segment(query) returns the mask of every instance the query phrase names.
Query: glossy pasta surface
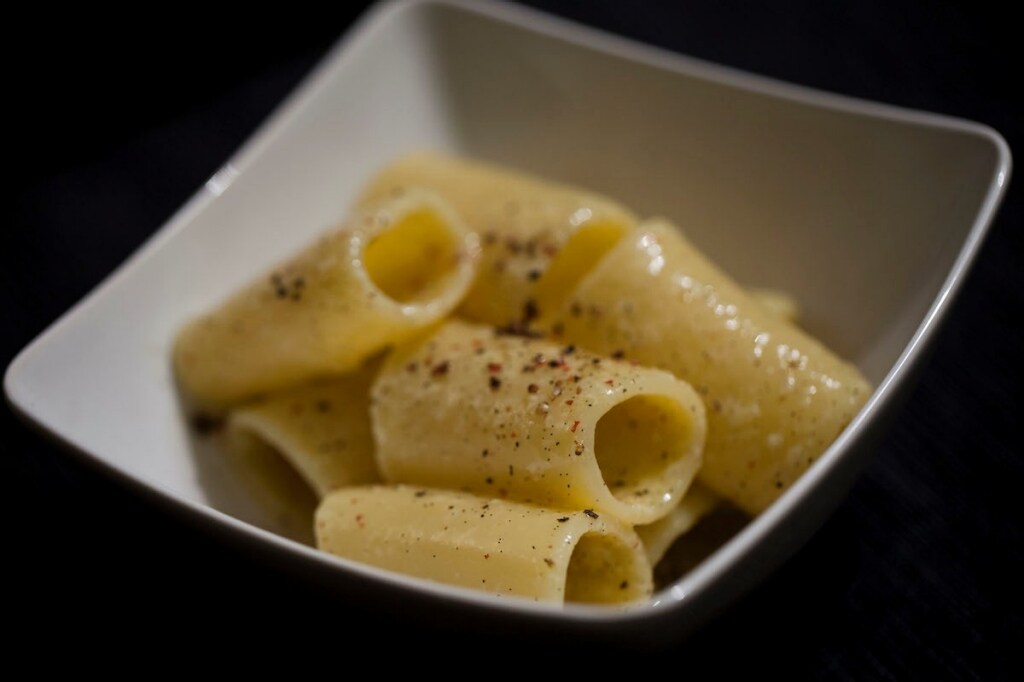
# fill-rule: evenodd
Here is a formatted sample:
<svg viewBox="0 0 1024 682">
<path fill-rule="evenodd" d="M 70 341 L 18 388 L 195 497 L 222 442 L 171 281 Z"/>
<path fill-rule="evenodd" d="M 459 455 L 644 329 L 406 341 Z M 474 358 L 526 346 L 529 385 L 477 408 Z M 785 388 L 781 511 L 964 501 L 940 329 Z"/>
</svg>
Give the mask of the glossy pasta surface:
<svg viewBox="0 0 1024 682">
<path fill-rule="evenodd" d="M 211 408 L 226 407 L 269 392 L 294 386 L 318 377 L 354 370 L 368 357 L 449 313 L 463 297 L 476 273 L 477 238 L 445 202 L 427 192 L 411 192 L 398 199 L 380 202 L 357 212 L 348 222 L 245 288 L 211 312 L 188 325 L 177 337 L 173 354 L 177 377 L 184 390 L 196 403 Z"/>
<path fill-rule="evenodd" d="M 484 591 L 499 596 L 516 596 L 544 602 L 624 603 L 648 596 L 652 590 L 651 570 L 638 535 L 629 527 L 589 511 L 561 511 L 452 491 L 404 486 L 348 488 L 331 494 L 318 508 L 315 527 L 319 546 L 328 552 L 406 574 Z"/>
<path fill-rule="evenodd" d="M 402 157 L 379 172 L 364 193 L 364 203 L 402 195 L 414 188 L 427 188 L 444 197 L 480 237 L 482 254 L 478 277 L 460 306 L 460 314 L 471 319 L 500 326 L 522 324 L 555 309 L 574 285 L 611 247 L 634 228 L 636 220 L 631 212 L 610 199 L 585 190 L 533 177 L 510 169 L 430 152 L 421 152 Z"/>
<path fill-rule="evenodd" d="M 733 516 L 728 534 L 770 505 L 830 446 L 868 398 L 871 388 L 857 370 L 797 326 L 798 303 L 784 292 L 745 289 L 716 267 L 674 225 L 660 219 L 643 222 L 613 200 L 585 190 L 471 160 L 423 152 L 399 158 L 372 177 L 351 216 L 340 226 L 184 328 L 176 339 L 173 362 L 185 402 L 225 423 L 220 440 L 225 458 L 249 466 L 255 496 L 279 510 L 286 499 L 301 499 L 302 534 L 328 553 L 386 570 L 505 597 L 549 603 L 632 604 L 653 594 L 655 571 L 681 573 L 713 549 L 714 516 Z"/>
<path fill-rule="evenodd" d="M 386 481 L 466 490 L 555 508 L 570 509 L 592 508 L 609 514 L 626 523 L 648 523 L 667 514 L 682 498 L 700 465 L 705 433 L 704 406 L 689 385 L 662 371 L 634 365 L 539 339 L 506 335 L 484 326 L 451 320 L 431 335 L 396 351 L 386 363 L 372 389 L 372 415 L 380 471 Z"/>
<path fill-rule="evenodd" d="M 858 370 L 784 318 L 786 313 L 759 303 L 697 251 L 676 227 L 664 221 L 653 221 L 619 245 L 583 279 L 566 304 L 558 321 L 565 338 L 600 353 L 618 352 L 645 365 L 663 368 L 696 387 L 707 407 L 708 441 L 700 478 L 708 487 L 753 515 L 763 510 L 805 471 L 850 422 L 870 395 L 870 387 Z"/>
</svg>

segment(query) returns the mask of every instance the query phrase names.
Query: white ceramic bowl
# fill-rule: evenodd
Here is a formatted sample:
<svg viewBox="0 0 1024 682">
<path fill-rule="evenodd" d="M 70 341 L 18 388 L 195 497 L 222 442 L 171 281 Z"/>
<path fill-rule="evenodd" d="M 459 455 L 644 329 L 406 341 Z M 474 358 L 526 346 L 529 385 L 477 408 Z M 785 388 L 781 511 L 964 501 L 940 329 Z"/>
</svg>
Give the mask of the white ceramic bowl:
<svg viewBox="0 0 1024 682">
<path fill-rule="evenodd" d="M 125 481 L 197 521 L 345 594 L 379 602 L 382 608 L 421 607 L 435 616 L 643 638 L 680 636 L 720 609 L 804 541 L 839 501 L 892 415 L 979 246 L 1009 178 L 1010 152 L 999 134 L 978 124 L 811 91 L 660 51 L 527 10 L 490 3 L 451 0 L 382 3 L 362 19 L 266 124 L 140 251 L 22 352 L 7 370 L 4 389 L 19 413 Z M 662 214 L 676 220 L 706 252 L 743 282 L 789 290 L 800 302 L 806 327 L 860 367 L 878 388 L 861 414 L 820 460 L 778 502 L 693 571 L 631 611 L 571 606 L 561 610 L 489 597 L 364 567 L 289 541 L 189 434 L 175 391 L 168 359 L 171 340 L 182 323 L 342 218 L 355 193 L 373 170 L 400 153 L 423 146 L 467 154 L 606 192 L 644 215 Z"/>
</svg>

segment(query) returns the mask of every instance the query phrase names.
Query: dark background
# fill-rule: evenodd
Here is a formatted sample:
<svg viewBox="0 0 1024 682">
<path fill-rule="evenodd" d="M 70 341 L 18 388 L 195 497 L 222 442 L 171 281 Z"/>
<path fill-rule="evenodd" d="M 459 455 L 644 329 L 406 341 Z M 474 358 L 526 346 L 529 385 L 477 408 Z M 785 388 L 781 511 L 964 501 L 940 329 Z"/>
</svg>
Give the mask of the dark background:
<svg viewBox="0 0 1024 682">
<path fill-rule="evenodd" d="M 1022 679 L 1023 475 L 1019 430 L 1022 291 L 1020 224 L 1024 183 L 1015 179 L 970 277 L 937 341 L 932 358 L 905 410 L 848 498 L 803 550 L 728 612 L 676 648 L 639 659 L 604 646 L 602 660 L 636 662 L 638 674 L 663 661 L 680 677 L 763 673 L 832 679 Z M 210 15 L 211 6 L 148 7 L 135 12 L 37 7 L 7 26 L 21 41 L 7 59 L 6 183 L 12 189 L 0 235 L 2 306 L 0 367 L 143 242 L 221 165 L 347 27 L 357 12 L 293 2 L 270 10 Z M 433 629 L 387 620 L 324 595 L 179 522 L 69 457 L 0 409 L 3 619 L 16 627 L 14 654 L 27 642 L 133 642 L 133 646 L 173 643 L 179 657 L 212 646 L 250 660 L 286 644 L 304 643 L 298 660 L 351 659 L 373 643 L 435 646 Z M 985 3 L 865 2 L 603 2 L 532 0 L 527 3 L 623 35 L 716 62 L 831 91 L 978 120 L 1002 132 L 1015 152 L 1024 150 L 1019 93 L 1019 28 L 1001 7 Z M 457 652 L 468 650 L 528 660 L 530 652 L 569 651 L 567 642 L 495 641 L 483 634 L 462 633 L 439 642 L 445 656 L 423 666 L 466 669 Z M 243 651 L 220 645 L 239 635 L 248 643 Z"/>
</svg>

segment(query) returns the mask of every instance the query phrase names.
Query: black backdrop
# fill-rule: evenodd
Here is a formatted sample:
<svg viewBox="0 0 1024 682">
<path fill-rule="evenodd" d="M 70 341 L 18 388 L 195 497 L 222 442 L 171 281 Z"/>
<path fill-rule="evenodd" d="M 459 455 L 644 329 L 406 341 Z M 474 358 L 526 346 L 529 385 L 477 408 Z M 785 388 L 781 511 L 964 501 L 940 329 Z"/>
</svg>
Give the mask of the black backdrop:
<svg viewBox="0 0 1024 682">
<path fill-rule="evenodd" d="M 1024 548 L 1021 507 L 1024 479 L 1019 440 L 1020 375 L 1013 360 L 1021 347 L 1021 186 L 1015 180 L 917 390 L 848 499 L 801 552 L 733 608 L 693 637 L 653 656 L 681 675 L 758 673 L 845 679 L 995 679 L 1022 674 Z M 190 196 L 280 101 L 359 12 L 299 3 L 241 14 L 184 5 L 115 13 L 94 7 L 60 12 L 40 5 L 8 25 L 19 40 L 8 45 L 6 182 L 12 191 L 0 233 L 2 312 L 0 364 L 6 365 L 15 353 L 128 255 Z M 172 643 L 179 657 L 214 645 L 243 660 L 314 635 L 299 659 L 351 658 L 375 643 L 427 644 L 447 653 L 433 664 L 465 669 L 453 654 L 464 649 L 523 660 L 568 644 L 455 633 L 387 620 L 349 604 L 326 601 L 318 591 L 178 522 L 71 459 L 0 409 L 3 615 L 19 642 L 101 642 Z M 827 90 L 979 120 L 999 130 L 1014 149 L 1022 149 L 1017 28 L 1005 9 L 985 3 L 847 2 L 644 2 L 529 0 L 530 4 L 604 29 L 713 61 Z M 605 645 L 602 659 L 641 663 Z M 250 642 L 244 653 L 227 645 L 240 633 Z"/>
</svg>

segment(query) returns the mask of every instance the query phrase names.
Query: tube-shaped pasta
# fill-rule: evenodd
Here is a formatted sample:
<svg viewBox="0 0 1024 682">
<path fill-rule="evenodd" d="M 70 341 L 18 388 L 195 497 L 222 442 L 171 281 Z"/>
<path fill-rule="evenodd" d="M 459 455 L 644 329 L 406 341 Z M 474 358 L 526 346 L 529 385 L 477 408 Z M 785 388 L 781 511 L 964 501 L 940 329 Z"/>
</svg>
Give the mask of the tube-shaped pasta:
<svg viewBox="0 0 1024 682">
<path fill-rule="evenodd" d="M 552 510 L 459 492 L 401 486 L 375 486 L 337 490 L 324 499 L 315 514 L 315 532 L 320 550 L 383 568 L 449 584 L 481 590 L 499 596 L 514 596 L 545 602 L 625 603 L 649 596 L 652 591 L 652 572 L 638 536 L 631 528 L 589 512 Z"/>
<path fill-rule="evenodd" d="M 459 310 L 464 317 L 500 326 L 525 323 L 554 309 L 575 282 L 636 224 L 634 216 L 626 209 L 603 196 L 493 166 L 432 153 L 423 152 L 405 156 L 382 170 L 368 186 L 362 201 L 378 201 L 384 197 L 399 196 L 410 188 L 423 187 L 434 191 L 451 203 L 469 226 L 481 235 L 482 257 L 478 278 Z"/>
<path fill-rule="evenodd" d="M 385 363 L 371 391 L 371 417 L 377 445 L 378 466 L 385 481 L 458 489 L 564 509 L 592 509 L 630 524 L 649 523 L 668 513 L 688 488 L 700 464 L 705 432 L 705 415 L 700 399 L 689 385 L 666 372 L 612 360 L 537 339 L 505 335 L 492 329 L 453 320 L 428 337 L 396 350 Z"/>
<path fill-rule="evenodd" d="M 189 324 L 175 341 L 174 360 L 179 382 L 194 401 L 204 407 L 225 407 L 256 395 L 296 385 L 318 376 L 352 370 L 367 357 L 442 318 L 458 304 L 474 278 L 479 242 L 444 201 L 426 192 L 408 192 L 403 197 L 363 208 L 341 229 L 331 233 L 267 275 L 251 283 L 211 313 Z"/>
<path fill-rule="evenodd" d="M 379 481 L 373 453 L 374 447 L 369 418 L 369 385 L 374 373 L 368 368 L 353 374 L 273 394 L 261 400 L 241 406 L 229 413 L 227 447 L 242 451 L 270 448 L 290 463 L 320 498 L 339 487 L 373 483 Z"/>
<path fill-rule="evenodd" d="M 655 566 L 677 539 L 688 532 L 702 518 L 716 507 L 720 502 L 720 498 L 702 485 L 694 483 L 681 502 L 666 516 L 650 524 L 637 526 L 636 530 L 644 545 L 645 553 L 651 565 Z"/>
<path fill-rule="evenodd" d="M 770 289 L 751 289 L 747 291 L 753 299 L 769 312 L 790 323 L 797 324 L 799 315 L 799 308 L 797 302 L 789 295 L 781 291 Z"/>
<path fill-rule="evenodd" d="M 613 249 L 581 282 L 567 303 L 554 329 L 564 332 L 564 338 L 596 352 L 623 352 L 626 358 L 668 370 L 694 385 L 706 403 L 708 422 L 708 438 L 700 481 L 747 512 L 756 514 L 768 506 L 834 441 L 867 399 L 872 389 L 859 371 L 782 317 L 764 308 L 695 249 L 671 224 L 655 219 Z"/>
</svg>

